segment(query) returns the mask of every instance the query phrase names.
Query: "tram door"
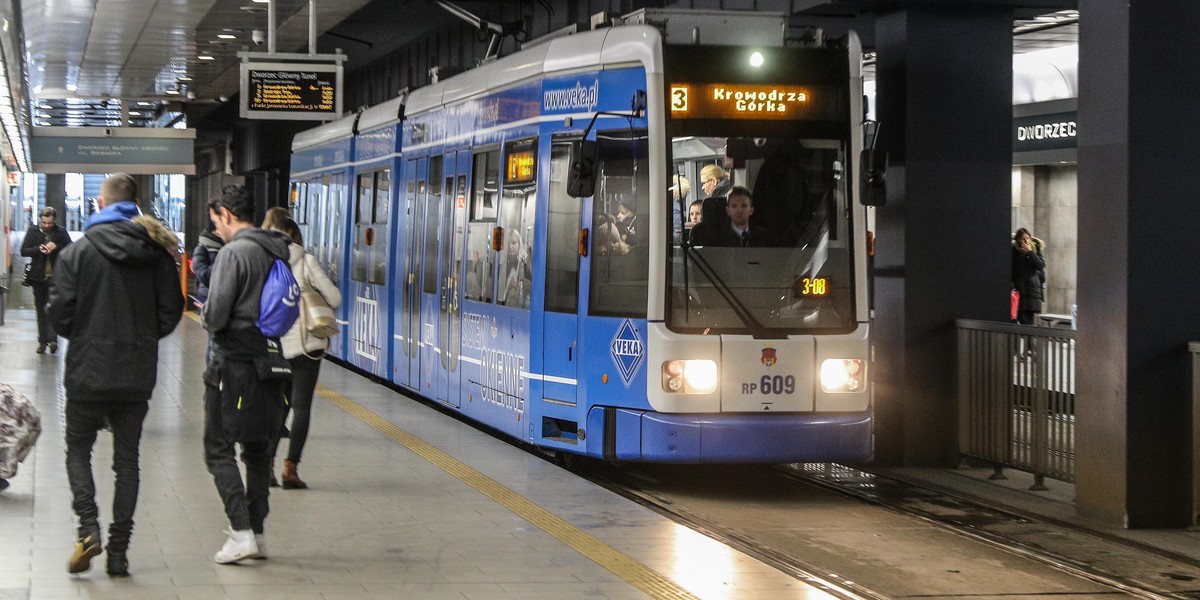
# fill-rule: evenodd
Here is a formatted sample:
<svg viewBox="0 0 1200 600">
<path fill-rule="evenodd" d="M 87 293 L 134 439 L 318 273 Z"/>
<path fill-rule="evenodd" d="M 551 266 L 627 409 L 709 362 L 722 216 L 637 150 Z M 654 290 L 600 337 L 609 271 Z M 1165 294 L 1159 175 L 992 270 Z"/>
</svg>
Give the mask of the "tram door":
<svg viewBox="0 0 1200 600">
<path fill-rule="evenodd" d="M 579 272 L 580 260 L 578 249 L 581 222 L 582 200 L 568 196 L 566 186 L 571 144 L 565 140 L 553 140 L 551 146 L 551 166 L 547 228 L 546 277 L 543 358 L 544 372 L 543 401 L 554 408 L 547 407 L 547 413 L 572 412 L 578 401 L 578 344 Z"/>
<path fill-rule="evenodd" d="M 443 236 L 442 228 L 443 182 L 443 156 L 433 156 L 429 160 L 423 210 L 418 219 L 417 226 L 422 228 L 421 245 L 417 251 L 420 257 L 419 292 L 418 308 L 419 312 L 419 346 L 418 389 L 428 397 L 440 399 L 437 374 L 439 349 L 437 339 L 441 300 L 439 273 L 439 242 Z"/>
<path fill-rule="evenodd" d="M 444 166 L 442 220 L 438 242 L 438 255 L 440 266 L 439 309 L 436 334 L 438 362 L 435 366 L 437 398 L 456 408 L 460 406 L 461 388 L 460 379 L 461 327 L 461 283 L 467 191 L 467 178 L 470 156 L 468 151 L 446 153 Z"/>
<path fill-rule="evenodd" d="M 409 160 L 407 172 L 411 174 L 407 183 L 405 201 L 405 239 L 404 268 L 399 279 L 402 283 L 399 345 L 403 352 L 395 356 L 397 378 L 414 389 L 420 389 L 420 296 L 419 291 L 421 284 L 420 274 L 424 217 L 427 192 L 426 176 L 429 168 L 428 159 Z"/>
</svg>

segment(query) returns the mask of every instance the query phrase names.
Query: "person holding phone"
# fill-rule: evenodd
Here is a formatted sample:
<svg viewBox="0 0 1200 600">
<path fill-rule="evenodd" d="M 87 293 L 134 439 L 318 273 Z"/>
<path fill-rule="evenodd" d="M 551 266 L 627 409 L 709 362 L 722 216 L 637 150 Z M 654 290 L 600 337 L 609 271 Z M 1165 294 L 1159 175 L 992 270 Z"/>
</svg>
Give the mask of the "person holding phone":
<svg viewBox="0 0 1200 600">
<path fill-rule="evenodd" d="M 51 207 L 45 207 L 40 214 L 39 224 L 30 228 L 26 233 L 21 249 L 21 255 L 29 258 L 30 264 L 26 280 L 34 293 L 38 333 L 37 354 L 43 354 L 48 348 L 53 355 L 58 349 L 57 337 L 46 314 L 46 305 L 49 301 L 50 289 L 54 269 L 59 253 L 72 241 L 66 229 L 56 223 L 56 210 Z"/>
<path fill-rule="evenodd" d="M 1012 242 L 1012 286 L 1019 294 L 1017 321 L 1020 324 L 1032 325 L 1036 315 L 1042 311 L 1044 296 L 1045 270 L 1046 263 L 1043 254 L 1045 245 L 1043 241 L 1035 237 L 1025 228 L 1020 228 L 1014 234 Z"/>
</svg>

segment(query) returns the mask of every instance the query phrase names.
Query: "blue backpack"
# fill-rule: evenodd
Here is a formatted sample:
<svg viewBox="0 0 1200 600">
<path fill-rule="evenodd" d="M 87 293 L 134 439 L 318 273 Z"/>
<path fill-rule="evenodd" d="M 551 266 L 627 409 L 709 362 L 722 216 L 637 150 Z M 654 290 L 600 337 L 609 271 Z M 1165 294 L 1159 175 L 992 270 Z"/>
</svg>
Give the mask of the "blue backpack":
<svg viewBox="0 0 1200 600">
<path fill-rule="evenodd" d="M 299 309 L 301 289 L 288 264 L 281 259 L 275 258 L 262 290 L 260 304 L 260 315 L 256 324 L 265 337 L 278 339 L 283 336 L 293 325 L 299 317 Z"/>
</svg>

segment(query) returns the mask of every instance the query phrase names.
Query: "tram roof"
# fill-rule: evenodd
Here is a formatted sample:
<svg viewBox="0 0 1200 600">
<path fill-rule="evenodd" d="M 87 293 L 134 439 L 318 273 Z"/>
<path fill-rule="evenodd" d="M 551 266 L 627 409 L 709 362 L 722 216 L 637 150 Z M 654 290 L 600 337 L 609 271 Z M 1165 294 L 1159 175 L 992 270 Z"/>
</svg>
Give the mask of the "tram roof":
<svg viewBox="0 0 1200 600">
<path fill-rule="evenodd" d="M 603 65 L 641 63 L 649 73 L 661 73 L 662 57 L 659 31 L 653 27 L 641 26 L 621 26 L 556 38 L 437 83 L 414 90 L 409 97 L 405 113 L 412 115 L 450 103 L 504 88 L 542 74 L 568 71 Z"/>
<path fill-rule="evenodd" d="M 293 152 L 305 150 L 314 147 L 336 140 L 349 137 L 353 134 L 355 122 L 359 118 L 359 114 L 351 114 L 336 120 L 296 133 L 293 138 L 292 147 Z"/>
</svg>

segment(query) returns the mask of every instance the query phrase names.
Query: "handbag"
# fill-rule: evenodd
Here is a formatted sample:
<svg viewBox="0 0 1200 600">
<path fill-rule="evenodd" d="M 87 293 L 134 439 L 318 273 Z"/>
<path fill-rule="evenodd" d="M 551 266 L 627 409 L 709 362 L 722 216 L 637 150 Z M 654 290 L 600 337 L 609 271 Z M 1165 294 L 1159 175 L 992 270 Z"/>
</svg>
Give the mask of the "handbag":
<svg viewBox="0 0 1200 600">
<path fill-rule="evenodd" d="M 1017 321 L 1020 302 L 1020 292 L 1015 288 L 1011 290 L 1010 299 L 1010 320 Z"/>
<path fill-rule="evenodd" d="M 303 321 L 303 327 L 310 335 L 322 339 L 326 339 L 338 333 L 339 329 L 332 309 L 319 291 L 311 287 L 311 277 L 309 276 L 307 259 L 305 262 L 305 275 L 304 280 L 306 285 L 302 286 L 301 297 L 301 317 Z"/>
</svg>

